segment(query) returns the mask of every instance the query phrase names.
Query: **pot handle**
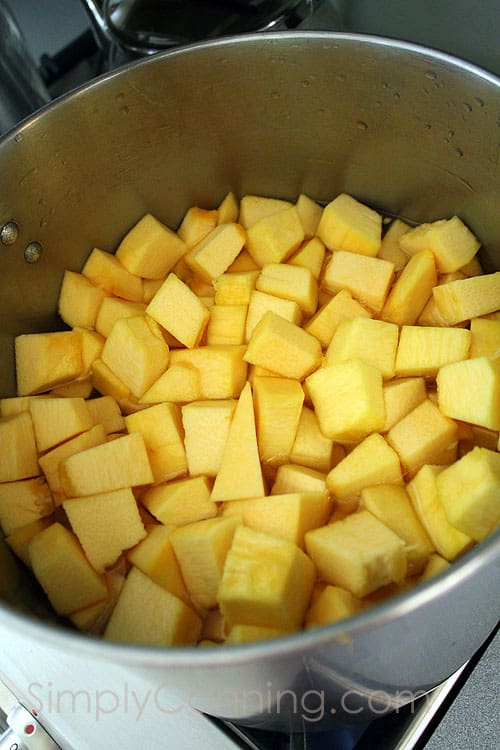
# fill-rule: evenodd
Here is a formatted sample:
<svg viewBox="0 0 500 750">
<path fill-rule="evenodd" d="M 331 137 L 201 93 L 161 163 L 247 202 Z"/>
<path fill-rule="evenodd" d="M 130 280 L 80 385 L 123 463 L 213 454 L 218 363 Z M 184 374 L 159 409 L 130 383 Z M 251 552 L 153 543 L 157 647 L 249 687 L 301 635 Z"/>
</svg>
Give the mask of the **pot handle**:
<svg viewBox="0 0 500 750">
<path fill-rule="evenodd" d="M 109 28 L 102 10 L 101 4 L 95 0 L 81 0 L 81 3 L 91 23 L 91 26 L 99 46 L 108 55 L 112 47 L 117 42 Z"/>
<path fill-rule="evenodd" d="M 32 714 L 24 707 L 19 703 L 12 708 L 7 717 L 7 723 L 9 727 L 0 737 L 0 750 L 62 750 L 60 748 Z"/>
</svg>

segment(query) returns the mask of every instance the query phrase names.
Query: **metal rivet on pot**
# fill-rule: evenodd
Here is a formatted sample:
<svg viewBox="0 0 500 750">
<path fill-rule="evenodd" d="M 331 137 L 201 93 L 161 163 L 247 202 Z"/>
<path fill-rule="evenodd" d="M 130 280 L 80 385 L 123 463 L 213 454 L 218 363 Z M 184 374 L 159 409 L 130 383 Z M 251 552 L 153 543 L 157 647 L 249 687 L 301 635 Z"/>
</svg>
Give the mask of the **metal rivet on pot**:
<svg viewBox="0 0 500 750">
<path fill-rule="evenodd" d="M 42 254 L 43 250 L 41 245 L 38 241 L 34 241 L 29 243 L 26 247 L 24 251 L 24 258 L 27 263 L 33 264 L 38 262 Z"/>
<path fill-rule="evenodd" d="M 8 221 L 1 227 L 0 232 L 0 241 L 3 245 L 8 246 L 13 245 L 17 241 L 19 234 L 19 228 L 17 224 L 13 221 Z"/>
</svg>

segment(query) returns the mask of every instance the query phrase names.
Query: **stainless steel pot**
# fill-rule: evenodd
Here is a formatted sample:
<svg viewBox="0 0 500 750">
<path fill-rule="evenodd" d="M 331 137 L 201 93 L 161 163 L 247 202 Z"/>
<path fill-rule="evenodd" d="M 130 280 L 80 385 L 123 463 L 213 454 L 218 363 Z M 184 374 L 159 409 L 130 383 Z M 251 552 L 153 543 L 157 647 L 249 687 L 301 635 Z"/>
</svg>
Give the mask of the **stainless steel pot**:
<svg viewBox="0 0 500 750">
<path fill-rule="evenodd" d="M 383 39 L 322 32 L 279 32 L 230 38 L 179 49 L 136 63 L 62 98 L 14 130 L 1 141 L 0 237 L 12 243 L 0 247 L 1 331 L 0 393 L 14 393 L 13 336 L 21 332 L 49 330 L 56 326 L 56 299 L 64 267 L 78 270 L 93 245 L 112 250 L 120 236 L 147 210 L 176 227 L 188 205 L 215 206 L 229 189 L 292 198 L 302 191 L 322 202 L 344 190 L 386 212 L 419 221 L 459 214 L 483 240 L 482 257 L 486 270 L 500 269 L 500 80 L 474 67 L 430 50 Z M 498 621 L 500 540 L 497 533 L 432 581 L 345 622 L 265 643 L 216 649 L 157 649 L 106 643 L 40 620 L 40 606 L 21 578 L 4 581 L 6 603 L 0 609 L 0 619 L 31 642 L 42 640 L 57 644 L 61 652 L 77 652 L 147 673 L 153 683 L 169 681 L 193 706 L 247 724 L 288 730 L 305 722 L 317 728 L 329 721 L 353 722 L 367 719 L 408 702 L 446 678 L 472 655 Z"/>
</svg>

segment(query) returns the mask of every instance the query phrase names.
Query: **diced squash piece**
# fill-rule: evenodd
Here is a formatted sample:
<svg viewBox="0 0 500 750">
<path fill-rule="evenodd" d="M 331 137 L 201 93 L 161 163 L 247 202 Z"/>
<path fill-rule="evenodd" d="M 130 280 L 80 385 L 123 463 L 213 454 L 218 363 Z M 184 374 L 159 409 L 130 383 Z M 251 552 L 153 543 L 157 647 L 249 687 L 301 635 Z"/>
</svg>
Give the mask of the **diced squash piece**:
<svg viewBox="0 0 500 750">
<path fill-rule="evenodd" d="M 299 215 L 295 205 L 292 206 L 257 220 L 248 227 L 247 232 L 246 249 L 257 264 L 261 267 L 268 263 L 279 263 L 284 261 L 298 249 L 304 240 L 305 235 Z M 240 218 L 241 216 L 241 203 L 240 205 Z"/>
<path fill-rule="evenodd" d="M 54 387 L 78 378 L 82 373 L 82 338 L 79 331 L 58 331 L 45 333 L 21 334 L 15 338 L 15 355 L 17 390 L 19 396 L 30 395 L 43 392 Z"/>
<path fill-rule="evenodd" d="M 209 311 L 189 287 L 174 274 L 170 273 L 147 307 L 146 312 L 186 347 L 193 348 L 199 344 L 209 319 Z"/>
<path fill-rule="evenodd" d="M 346 589 L 340 587 L 327 584 L 311 604 L 306 612 L 305 623 L 307 627 L 326 625 L 352 616 L 360 610 L 360 603 L 359 599 Z"/>
<path fill-rule="evenodd" d="M 449 363 L 467 359 L 470 346 L 471 335 L 469 329 L 455 328 L 427 327 L 407 325 L 403 325 L 401 329 L 395 364 L 396 375 L 400 377 L 411 376 L 435 377 L 440 367 Z"/>
<path fill-rule="evenodd" d="M 474 544 L 472 538 L 451 525 L 448 520 L 437 489 L 437 479 L 440 473 L 444 470 L 443 466 L 427 464 L 420 468 L 416 474 L 407 485 L 407 491 L 415 511 L 438 553 L 448 561 L 452 561 Z"/>
<path fill-rule="evenodd" d="M 323 284 L 328 291 L 334 294 L 343 289 L 347 290 L 361 303 L 376 312 L 380 312 L 384 306 L 394 275 L 394 264 L 386 260 L 343 250 L 335 250 L 325 270 Z"/>
<path fill-rule="evenodd" d="M 213 229 L 189 251 L 185 258 L 187 264 L 201 279 L 210 282 L 225 272 L 238 255 L 245 243 L 246 237 L 245 231 L 241 225 L 235 222 L 219 224 Z"/>
<path fill-rule="evenodd" d="M 239 212 L 239 204 L 237 198 L 234 193 L 231 191 L 226 194 L 224 198 L 218 206 L 217 211 L 218 212 L 217 219 L 217 223 L 219 224 L 231 222 L 235 222 L 238 220 Z"/>
<path fill-rule="evenodd" d="M 116 297 L 107 295 L 104 299 L 99 309 L 95 323 L 96 331 L 106 338 L 109 336 L 116 321 L 122 318 L 134 317 L 144 315 L 147 305 L 142 302 L 134 302 Z"/>
<path fill-rule="evenodd" d="M 326 474 L 308 467 L 295 464 L 284 464 L 278 467 L 274 483 L 271 489 L 271 495 L 282 494 L 286 494 L 296 492 L 322 492 L 326 490 Z"/>
<path fill-rule="evenodd" d="M 315 574 L 314 566 L 309 557 L 292 542 L 239 525 L 236 529 L 231 547 L 228 552 L 218 593 L 218 600 L 221 611 L 230 628 L 236 624 L 257 625 L 287 630 L 297 629 L 302 623 L 313 587 Z"/>
<path fill-rule="evenodd" d="M 63 492 L 59 475 L 59 466 L 62 460 L 74 454 L 94 446 L 102 444 L 106 442 L 106 431 L 101 423 L 80 434 L 75 437 L 64 442 L 47 452 L 39 458 L 39 463 L 42 470 L 53 495 L 56 506 L 60 504 L 65 497 Z"/>
<path fill-rule="evenodd" d="M 397 453 L 393 449 L 379 433 L 374 432 L 353 448 L 327 475 L 327 487 L 337 500 L 342 503 L 348 502 L 354 498 L 366 487 L 382 484 L 403 485 L 403 480 L 400 463 Z"/>
<path fill-rule="evenodd" d="M 258 220 L 271 215 L 288 208 L 291 208 L 293 204 L 289 201 L 277 198 L 250 194 L 245 194 L 240 201 L 240 206 L 239 219 L 242 225 L 247 229 Z"/>
<path fill-rule="evenodd" d="M 212 282 L 215 290 L 215 305 L 248 305 L 250 300 L 251 293 L 254 289 L 257 278 L 261 271 L 226 272 L 222 274 Z"/>
<path fill-rule="evenodd" d="M 118 402 L 112 396 L 106 395 L 93 398 L 87 400 L 87 407 L 95 425 L 102 424 L 106 433 L 107 434 L 119 432 L 125 430 L 125 422 L 120 410 Z"/>
<path fill-rule="evenodd" d="M 49 398 L 32 400 L 29 406 L 33 424 L 38 452 L 41 453 L 52 448 L 60 443 L 81 433 L 91 428 L 94 424 L 85 400 L 81 398 Z"/>
<path fill-rule="evenodd" d="M 435 257 L 438 270 L 442 273 L 452 272 L 459 269 L 473 258 L 480 246 L 479 241 L 457 215 L 449 219 L 441 219 L 433 222 L 421 224 L 411 229 L 400 238 L 401 247 L 407 253 L 412 255 L 422 250 L 431 250 Z"/>
<path fill-rule="evenodd" d="M 36 441 L 31 414 L 26 411 L 0 419 L 0 444 L 2 448 L 0 452 L 0 482 L 10 482 L 39 476 L 41 472 L 38 461 Z"/>
<path fill-rule="evenodd" d="M 236 516 L 231 517 L 207 519 L 184 525 L 172 531 L 170 539 L 191 599 L 195 607 L 203 609 L 214 609 L 217 605 L 217 594 L 227 554 L 232 542 L 234 532 L 240 521 Z"/>
<path fill-rule="evenodd" d="M 143 409 L 125 417 L 125 423 L 129 433 L 139 432 L 143 437 L 155 483 L 164 482 L 186 473 L 188 468 L 184 440 L 180 408 L 176 404 L 169 402 L 163 402 Z"/>
<path fill-rule="evenodd" d="M 181 525 L 208 518 L 214 518 L 217 514 L 217 505 L 211 499 L 210 495 L 211 489 L 207 477 L 200 476 L 184 479 L 177 479 L 170 482 L 149 488 L 141 496 L 141 502 L 148 511 L 164 525 Z"/>
<path fill-rule="evenodd" d="M 306 379 L 307 389 L 317 415 L 322 433 L 333 440 L 351 442 L 362 439 L 370 433 L 382 429 L 385 421 L 385 413 L 382 375 L 379 369 L 359 360 L 350 360 L 318 369 Z"/>
<path fill-rule="evenodd" d="M 85 399 L 89 398 L 93 390 L 93 385 L 90 377 L 86 377 L 75 381 L 58 386 L 50 391 L 47 395 L 56 398 L 80 398 Z"/>
<path fill-rule="evenodd" d="M 463 279 L 459 279 L 438 285 L 433 289 L 433 295 L 439 312 L 450 326 L 472 318 L 493 313 L 499 309 L 500 289 L 500 271 L 492 273 Z"/>
<path fill-rule="evenodd" d="M 355 359 L 360 360 L 379 369 L 384 379 L 391 379 L 394 374 L 396 354 L 399 336 L 399 330 L 396 324 L 374 319 L 367 317 L 360 317 L 342 321 L 338 326 L 325 353 L 324 365 L 327 366 Z"/>
<path fill-rule="evenodd" d="M 29 544 L 29 558 L 35 576 L 47 595 L 50 602 L 57 613 L 63 615 L 93 604 L 106 598 L 108 594 L 108 589 L 102 576 L 97 573 L 88 561 L 75 535 L 57 521 L 32 538 Z"/>
<path fill-rule="evenodd" d="M 151 214 L 145 214 L 127 233 L 121 241 L 116 251 L 115 256 L 129 272 L 141 277 L 151 279 L 163 279 L 188 249 L 185 244 L 177 234 Z"/>
<path fill-rule="evenodd" d="M 121 380 L 99 357 L 92 364 L 92 382 L 95 389 L 101 394 L 111 396 L 120 404 L 124 401 L 130 399 L 132 395 L 129 388 Z"/>
<path fill-rule="evenodd" d="M 140 276 L 130 273 L 114 255 L 95 247 L 88 257 L 82 269 L 82 274 L 88 278 L 94 285 L 103 289 L 112 295 L 136 302 L 142 302 L 143 298 L 142 280 Z"/>
<path fill-rule="evenodd" d="M 407 574 L 407 561 L 404 541 L 367 510 L 361 510 L 343 519 L 306 533 L 306 549 L 314 563 L 320 576 L 328 583 L 348 590 L 356 597 L 362 597 L 392 582 L 401 583 Z"/>
<path fill-rule="evenodd" d="M 161 278 L 159 279 L 143 279 L 143 301 L 146 306 L 152 299 L 163 283 L 165 279 Z"/>
<path fill-rule="evenodd" d="M 8 417 L 16 415 L 22 412 L 29 411 L 29 403 L 32 398 L 47 398 L 49 394 L 42 394 L 38 396 L 17 396 L 2 398 L 0 398 L 0 417 Z"/>
<path fill-rule="evenodd" d="M 262 319 L 266 313 L 270 311 L 300 327 L 303 317 L 299 304 L 295 301 L 269 294 L 256 289 L 251 292 L 248 307 L 245 334 L 245 341 L 249 341 L 257 325 Z"/>
<path fill-rule="evenodd" d="M 324 348 L 328 347 L 331 340 L 341 322 L 345 320 L 362 317 L 370 318 L 371 314 L 361 303 L 354 299 L 349 291 L 343 289 L 337 293 L 319 309 L 317 313 L 308 320 L 304 327 L 305 330 L 319 339 Z"/>
<path fill-rule="evenodd" d="M 434 552 L 430 557 L 422 573 L 419 578 L 419 582 L 423 582 L 448 569 L 450 564 L 447 560 L 440 555 Z"/>
<path fill-rule="evenodd" d="M 297 197 L 296 206 L 302 224 L 304 229 L 305 236 L 309 238 L 314 238 L 317 232 L 318 225 L 322 214 L 323 208 L 306 194 L 302 193 Z"/>
<path fill-rule="evenodd" d="M 235 645 L 275 638 L 285 635 L 290 631 L 285 629 L 254 625 L 236 624 L 231 629 L 224 642 L 224 645 Z"/>
<path fill-rule="evenodd" d="M 239 273 L 260 270 L 260 266 L 255 262 L 246 249 L 243 249 L 240 253 L 235 260 L 227 270 L 227 273 Z"/>
<path fill-rule="evenodd" d="M 136 567 L 132 567 L 123 585 L 118 600 L 104 632 L 104 639 L 112 641 L 157 646 L 195 645 L 200 635 L 202 624 L 198 615 L 180 599 L 156 583 Z"/>
<path fill-rule="evenodd" d="M 103 575 L 108 589 L 108 596 L 104 600 L 80 609 L 69 614 L 68 618 L 75 627 L 82 632 L 101 636 L 115 605 L 126 576 L 116 570 L 112 570 Z"/>
<path fill-rule="evenodd" d="M 472 423 L 496 431 L 500 430 L 500 359 L 491 359 L 487 357 L 477 357 L 448 364 L 439 369 L 436 380 L 438 391 L 438 404 L 442 413 L 449 417 Z"/>
<path fill-rule="evenodd" d="M 246 383 L 237 402 L 222 455 L 219 470 L 215 479 L 211 496 L 213 501 L 222 501 L 260 496 L 265 494 L 264 481 L 259 456 L 252 391 L 250 384 Z"/>
<path fill-rule="evenodd" d="M 177 234 L 189 249 L 203 239 L 208 233 L 214 229 L 218 221 L 218 211 L 213 209 L 203 209 L 197 206 L 192 206 L 186 212 L 178 229 Z"/>
<path fill-rule="evenodd" d="M 245 525 L 256 530 L 293 542 L 300 548 L 304 548 L 304 536 L 306 532 L 325 524 L 331 511 L 332 502 L 325 488 L 323 491 L 276 494 L 265 497 L 225 502 L 222 511 L 223 517 L 240 517 Z"/>
<path fill-rule="evenodd" d="M 172 402 L 189 402 L 202 398 L 201 378 L 200 371 L 194 366 L 187 362 L 174 364 L 170 364 L 158 380 L 154 382 L 150 388 L 145 392 L 140 400 L 140 404 L 152 404 L 165 401 Z"/>
<path fill-rule="evenodd" d="M 80 333 L 81 337 L 82 357 L 82 373 L 81 378 L 86 380 L 92 383 L 91 373 L 93 364 L 96 359 L 100 358 L 105 341 L 104 337 L 96 331 L 79 328 L 75 327 L 73 330 Z M 64 388 L 67 392 L 72 383 L 57 386 L 58 390 Z"/>
<path fill-rule="evenodd" d="M 190 600 L 170 538 L 171 533 L 177 527 L 170 525 L 156 524 L 149 529 L 146 537 L 134 547 L 127 552 L 127 558 L 131 564 L 138 568 L 156 583 L 188 604 L 190 604 Z"/>
<path fill-rule="evenodd" d="M 431 250 L 423 249 L 411 257 L 394 284 L 389 293 L 381 313 L 382 319 L 401 325 L 405 324 L 412 325 L 416 322 L 425 305 L 431 296 L 433 287 L 437 284 L 437 273 L 434 256 Z"/>
<path fill-rule="evenodd" d="M 417 377 L 395 378 L 385 383 L 383 387 L 383 394 L 385 407 L 386 419 L 385 423 L 381 431 L 386 432 L 417 406 L 424 401 L 427 396 L 425 379 L 421 376 L 415 376 Z"/>
<path fill-rule="evenodd" d="M 483 318 L 473 318 L 470 323 L 471 339 L 471 344 L 469 354 L 469 358 L 486 356 L 496 358 L 500 358 L 500 319 L 494 320 Z"/>
<path fill-rule="evenodd" d="M 369 511 L 403 540 L 406 545 L 408 571 L 409 575 L 421 573 L 434 549 L 432 542 L 416 514 L 406 490 L 403 486 L 383 484 L 364 488 L 361 492 L 361 506 Z"/>
<path fill-rule="evenodd" d="M 381 245 L 382 223 L 382 216 L 377 212 L 346 193 L 341 193 L 323 208 L 317 231 L 317 235 L 329 250 L 343 250 L 372 257 L 377 255 Z"/>
<path fill-rule="evenodd" d="M 245 345 L 201 346 L 194 349 L 180 349 L 172 350 L 170 356 L 170 366 L 179 365 L 190 365 L 198 371 L 200 379 L 200 393 L 196 398 L 201 399 L 223 399 L 239 397 L 246 380 L 248 367 L 243 357 L 246 350 Z"/>
<path fill-rule="evenodd" d="M 257 438 L 260 460 L 266 466 L 277 466 L 282 463 L 288 463 L 301 414 L 304 397 L 303 389 L 297 380 L 275 377 L 262 377 L 256 376 L 253 380 L 253 391 L 257 432 Z"/>
<path fill-rule="evenodd" d="M 34 536 L 45 529 L 53 523 L 53 518 L 47 515 L 46 517 L 38 518 L 23 526 L 17 528 L 6 537 L 5 541 L 12 550 L 23 563 L 29 567 L 31 566 L 29 554 L 29 544 Z"/>
<path fill-rule="evenodd" d="M 87 497 L 75 498 L 64 501 L 63 506 L 72 528 L 84 550 L 87 558 L 93 567 L 100 572 L 115 563 L 123 551 L 133 546 L 147 535 L 138 510 L 134 495 L 130 487 Z"/>
<path fill-rule="evenodd" d="M 210 310 L 210 317 L 207 328 L 206 335 L 206 341 L 207 345 L 242 345 L 245 341 L 245 334 L 248 305 L 220 305 L 214 304 Z"/>
<path fill-rule="evenodd" d="M 301 380 L 315 370 L 320 365 L 322 356 L 321 346 L 318 340 L 298 326 L 269 310 L 253 330 L 244 358 L 247 362 L 273 370 L 284 377 Z"/>
<path fill-rule="evenodd" d="M 0 525 L 5 535 L 9 535 L 15 530 L 40 518 L 50 515 L 54 509 L 54 504 L 49 487 L 44 478 L 38 477 L 31 479 L 0 483 Z"/>
<path fill-rule="evenodd" d="M 326 472 L 345 455 L 343 447 L 338 444 L 334 444 L 332 439 L 324 435 L 320 428 L 318 418 L 314 410 L 303 405 L 290 455 L 291 462 L 323 472 Z"/>
<path fill-rule="evenodd" d="M 453 420 L 443 415 L 439 408 L 428 398 L 423 401 L 390 429 L 385 438 L 397 453 L 406 474 L 412 475 L 425 464 L 450 463 L 456 459 L 457 439 L 457 425 Z"/>
<path fill-rule="evenodd" d="M 312 315 L 316 310 L 318 302 L 318 287 L 316 278 L 309 269 L 302 266 L 285 263 L 270 263 L 263 266 L 256 283 L 257 290 L 278 297 L 295 301 L 306 315 Z"/>
<path fill-rule="evenodd" d="M 195 401 L 182 407 L 182 423 L 184 430 L 184 441 L 188 471 L 191 476 L 203 475 L 215 477 L 219 471 L 225 447 L 230 431 L 230 427 L 236 404 L 235 399 L 219 399 L 217 400 L 209 400 Z"/>
<path fill-rule="evenodd" d="M 226 637 L 226 623 L 220 609 L 216 608 L 209 611 L 204 619 L 201 637 L 204 639 L 209 639 L 213 642 L 219 643 L 224 641 Z"/>
<path fill-rule="evenodd" d="M 381 246 L 378 253 L 377 257 L 393 262 L 396 272 L 401 271 L 408 261 L 409 257 L 401 247 L 399 241 L 402 235 L 406 233 L 412 227 L 400 219 L 396 217 L 389 225 L 382 238 Z"/>
<path fill-rule="evenodd" d="M 438 496 L 450 523 L 463 533 L 480 542 L 496 529 L 500 522 L 500 453 L 486 448 L 476 446 L 452 465 L 444 469 L 436 478 Z"/>
<path fill-rule="evenodd" d="M 102 352 L 102 360 L 112 371 L 130 390 L 133 395 L 139 398 L 144 394 L 166 369 L 169 361 L 169 349 L 156 322 L 144 315 L 130 318 L 123 318 L 116 321 L 107 339 Z"/>
<path fill-rule="evenodd" d="M 322 242 L 317 237 L 313 237 L 305 241 L 301 247 L 288 259 L 289 264 L 306 268 L 310 271 L 315 279 L 319 279 L 323 266 L 326 250 Z"/>
<path fill-rule="evenodd" d="M 81 451 L 66 458 L 61 461 L 59 470 L 62 490 L 68 498 L 84 496 L 152 483 L 154 480 L 143 437 L 139 432 L 128 435 L 120 436 L 113 440 Z"/>
<path fill-rule="evenodd" d="M 88 329 L 94 329 L 99 310 L 106 293 L 103 289 L 96 286 L 82 274 L 65 269 L 58 300 L 58 312 L 64 322 L 71 327 L 80 327 Z"/>
</svg>

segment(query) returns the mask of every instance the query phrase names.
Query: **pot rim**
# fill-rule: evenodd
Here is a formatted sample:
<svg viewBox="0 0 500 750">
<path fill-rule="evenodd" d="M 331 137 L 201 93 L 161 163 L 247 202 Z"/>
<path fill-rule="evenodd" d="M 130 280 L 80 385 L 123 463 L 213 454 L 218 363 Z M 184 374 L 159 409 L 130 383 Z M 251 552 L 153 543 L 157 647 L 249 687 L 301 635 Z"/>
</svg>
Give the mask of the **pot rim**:
<svg viewBox="0 0 500 750">
<path fill-rule="evenodd" d="M 4 602 L 0 602 L 0 622 L 20 633 L 60 648 L 66 646 L 75 652 L 103 658 L 109 661 L 124 660 L 130 665 L 146 666 L 199 667 L 213 667 L 242 665 L 271 656 L 278 657 L 287 655 L 291 652 L 305 653 L 368 630 L 376 628 L 393 619 L 405 616 L 459 585 L 462 580 L 476 574 L 481 567 L 500 562 L 500 528 L 485 540 L 452 562 L 450 568 L 419 584 L 349 618 L 309 630 L 302 630 L 270 640 L 203 649 L 196 646 L 154 646 L 108 641 L 99 636 L 92 636 L 62 625 L 45 622 L 15 608 Z M 271 44 L 282 40 L 304 42 L 315 40 L 335 44 L 350 43 L 393 49 L 429 59 L 429 64 L 440 63 L 483 79 L 500 89 L 500 78 L 475 64 L 450 54 L 422 45 L 377 35 L 334 31 L 294 31 L 259 32 L 231 36 L 179 46 L 126 64 L 112 71 L 105 73 L 63 94 L 20 122 L 0 137 L 0 152 L 4 144 L 12 139 L 21 140 L 23 130 L 31 126 L 48 111 L 58 108 L 115 78 L 125 76 L 135 68 L 160 64 L 167 58 L 181 56 L 209 48 L 223 48 L 235 45 L 262 43 Z"/>
</svg>

